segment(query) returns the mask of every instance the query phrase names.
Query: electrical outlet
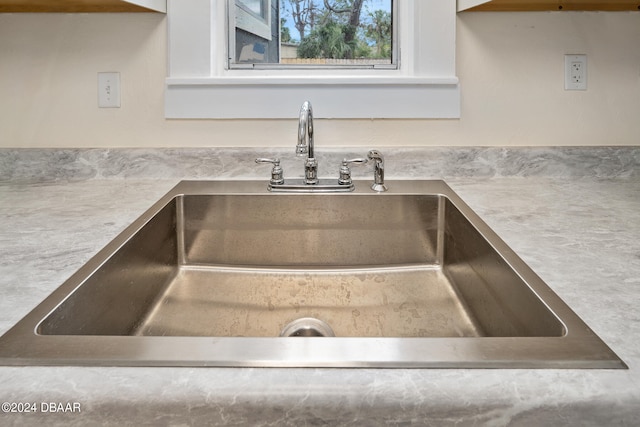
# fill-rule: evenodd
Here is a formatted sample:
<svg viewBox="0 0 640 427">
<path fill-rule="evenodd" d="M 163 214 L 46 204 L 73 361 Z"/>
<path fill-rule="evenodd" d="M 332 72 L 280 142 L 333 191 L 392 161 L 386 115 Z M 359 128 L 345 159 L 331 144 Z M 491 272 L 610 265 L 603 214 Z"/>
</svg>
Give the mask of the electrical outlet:
<svg viewBox="0 0 640 427">
<path fill-rule="evenodd" d="M 116 72 L 98 72 L 98 106 L 101 108 L 120 108 L 120 73 Z"/>
<path fill-rule="evenodd" d="M 583 54 L 579 55 L 565 55 L 565 90 L 587 90 L 587 56 Z"/>
</svg>

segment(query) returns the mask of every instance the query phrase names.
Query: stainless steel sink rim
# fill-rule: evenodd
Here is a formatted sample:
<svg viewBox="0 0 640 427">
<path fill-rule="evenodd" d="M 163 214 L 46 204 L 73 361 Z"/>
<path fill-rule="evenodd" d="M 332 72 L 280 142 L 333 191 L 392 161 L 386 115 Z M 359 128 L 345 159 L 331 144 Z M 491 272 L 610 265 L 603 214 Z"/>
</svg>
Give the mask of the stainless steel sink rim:
<svg viewBox="0 0 640 427">
<path fill-rule="evenodd" d="M 454 368 L 626 368 L 626 366 L 540 278 L 442 181 L 389 181 L 389 192 L 378 196 L 435 194 L 446 196 L 473 223 L 564 325 L 565 335 L 553 337 L 377 338 L 323 338 L 297 337 L 293 338 L 227 337 L 181 337 L 65 335 L 38 335 L 37 329 L 40 322 L 56 309 L 90 273 L 98 269 L 116 249 L 120 247 L 177 195 L 192 194 L 259 195 L 269 197 L 265 181 L 183 181 L 162 198 L 0 339 L 0 365 L 96 365 L 119 366 L 250 366 L 273 367 L 357 367 Z M 356 184 L 356 191 L 340 197 L 354 197 L 373 194 L 364 181 Z M 280 197 L 298 197 L 280 193 Z"/>
</svg>

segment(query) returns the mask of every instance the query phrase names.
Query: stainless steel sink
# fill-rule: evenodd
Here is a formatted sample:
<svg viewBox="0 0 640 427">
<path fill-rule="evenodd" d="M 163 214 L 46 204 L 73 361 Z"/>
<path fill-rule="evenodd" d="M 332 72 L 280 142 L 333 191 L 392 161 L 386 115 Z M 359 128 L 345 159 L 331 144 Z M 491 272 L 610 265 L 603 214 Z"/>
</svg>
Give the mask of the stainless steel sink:
<svg viewBox="0 0 640 427">
<path fill-rule="evenodd" d="M 353 194 L 269 194 L 265 182 L 245 181 L 181 182 L 0 339 L 0 363 L 9 365 L 242 366 L 297 367 L 313 366 L 350 367 L 623 368 L 627 367 L 542 280 L 442 181 L 390 181 L 388 193 L 373 193 L 365 182 L 357 183 Z"/>
</svg>

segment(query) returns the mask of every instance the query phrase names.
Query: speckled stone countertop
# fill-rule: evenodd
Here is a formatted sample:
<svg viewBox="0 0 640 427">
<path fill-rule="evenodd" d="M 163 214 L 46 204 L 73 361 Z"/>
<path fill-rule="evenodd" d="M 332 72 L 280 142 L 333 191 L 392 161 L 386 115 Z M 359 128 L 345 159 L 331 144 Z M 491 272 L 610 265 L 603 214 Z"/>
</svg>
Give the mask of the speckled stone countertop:
<svg viewBox="0 0 640 427">
<path fill-rule="evenodd" d="M 0 402 L 37 403 L 38 413 L 0 413 L 0 425 L 294 425 L 465 425 L 568 426 L 640 425 L 640 148 L 485 148 L 380 148 L 386 155 L 387 178 L 444 179 L 629 366 L 630 370 L 334 369 L 36 367 L 0 367 Z M 266 153 L 249 149 L 31 150 L 0 150 L 0 333 L 4 333 L 124 228 L 181 179 L 266 179 L 270 168 L 253 164 L 254 156 L 281 156 L 287 177 L 302 175 L 302 163 L 286 150 L 273 149 Z M 341 157 L 363 154 L 351 149 L 331 149 L 319 157 L 321 175 L 333 176 L 329 163 L 337 171 Z M 42 412 L 42 403 L 76 403 L 81 412 Z M 370 167 L 353 168 L 357 177 L 369 177 Z"/>
</svg>

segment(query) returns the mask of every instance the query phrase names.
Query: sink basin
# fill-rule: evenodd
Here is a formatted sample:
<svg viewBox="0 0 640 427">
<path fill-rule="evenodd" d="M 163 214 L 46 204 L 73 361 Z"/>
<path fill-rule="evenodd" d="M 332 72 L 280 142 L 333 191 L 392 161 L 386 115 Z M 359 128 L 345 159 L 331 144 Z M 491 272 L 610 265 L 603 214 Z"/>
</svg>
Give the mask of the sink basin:
<svg viewBox="0 0 640 427">
<path fill-rule="evenodd" d="M 357 182 L 354 193 L 269 194 L 263 181 L 182 181 L 0 339 L 0 364 L 13 365 L 230 366 L 308 367 L 626 368 L 610 348 L 442 181 L 390 181 L 388 193 L 373 193 L 366 182 Z"/>
</svg>

